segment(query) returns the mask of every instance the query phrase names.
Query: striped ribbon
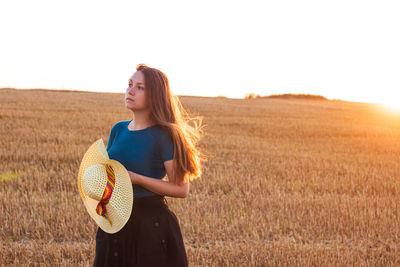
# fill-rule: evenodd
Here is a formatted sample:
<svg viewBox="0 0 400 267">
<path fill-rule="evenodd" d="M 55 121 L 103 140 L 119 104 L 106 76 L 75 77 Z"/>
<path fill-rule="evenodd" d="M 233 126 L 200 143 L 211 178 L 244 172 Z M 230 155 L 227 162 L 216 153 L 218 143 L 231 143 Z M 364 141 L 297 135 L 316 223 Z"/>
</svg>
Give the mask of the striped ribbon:
<svg viewBox="0 0 400 267">
<path fill-rule="evenodd" d="M 113 190 L 115 186 L 115 173 L 112 167 L 108 164 L 104 164 L 107 174 L 107 183 L 102 197 L 96 208 L 96 213 L 99 215 L 105 217 L 110 223 L 112 227 L 112 223 L 109 219 L 107 215 L 106 205 L 108 204 L 113 192 Z"/>
</svg>

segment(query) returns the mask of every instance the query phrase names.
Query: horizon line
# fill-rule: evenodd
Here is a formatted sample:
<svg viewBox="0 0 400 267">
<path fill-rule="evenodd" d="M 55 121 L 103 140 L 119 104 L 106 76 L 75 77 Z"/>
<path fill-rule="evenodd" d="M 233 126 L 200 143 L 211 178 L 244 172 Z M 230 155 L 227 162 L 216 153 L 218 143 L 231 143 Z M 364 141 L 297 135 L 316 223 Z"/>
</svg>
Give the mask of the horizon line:
<svg viewBox="0 0 400 267">
<path fill-rule="evenodd" d="M 326 99 L 318 99 L 324 101 L 337 101 L 357 103 L 370 104 L 384 105 L 385 104 L 374 102 L 367 102 L 348 100 L 333 98 L 328 98 L 322 95 L 310 94 L 303 93 L 299 94 L 291 93 L 287 93 L 273 94 L 262 96 L 258 94 L 250 93 L 245 93 L 245 96 L 240 98 L 233 97 L 229 97 L 224 95 L 212 96 L 190 95 L 173 94 L 174 95 L 186 97 L 194 97 L 215 98 L 236 99 L 243 100 L 266 99 L 270 98 L 271 99 L 275 99 L 269 97 L 274 96 L 279 96 L 288 95 L 299 96 L 304 95 L 322 97 Z M 19 90 L 42 91 L 65 92 L 100 93 L 121 94 L 125 94 L 122 92 L 97 91 L 80 90 L 76 89 L 57 89 L 51 88 L 53 89 L 45 88 L 26 88 L 4 87 L 0 87 L 0 90 L 4 90 L 8 89 L 15 90 Z M 252 98 L 246 99 L 246 95 L 249 94 L 258 95 L 259 97 Z M 283 99 L 285 98 L 280 98 Z"/>
</svg>

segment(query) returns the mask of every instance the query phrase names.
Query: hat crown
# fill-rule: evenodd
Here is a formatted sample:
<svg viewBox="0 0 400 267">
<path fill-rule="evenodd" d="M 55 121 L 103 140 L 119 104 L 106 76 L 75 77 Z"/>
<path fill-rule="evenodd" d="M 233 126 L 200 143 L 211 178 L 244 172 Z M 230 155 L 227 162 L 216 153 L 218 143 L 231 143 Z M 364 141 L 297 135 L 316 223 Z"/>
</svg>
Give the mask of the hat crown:
<svg viewBox="0 0 400 267">
<path fill-rule="evenodd" d="M 104 193 L 105 188 L 107 184 L 107 172 L 105 166 L 102 164 L 96 164 L 88 167 L 82 177 L 82 186 L 84 191 L 87 196 L 98 201 L 100 201 Z"/>
</svg>

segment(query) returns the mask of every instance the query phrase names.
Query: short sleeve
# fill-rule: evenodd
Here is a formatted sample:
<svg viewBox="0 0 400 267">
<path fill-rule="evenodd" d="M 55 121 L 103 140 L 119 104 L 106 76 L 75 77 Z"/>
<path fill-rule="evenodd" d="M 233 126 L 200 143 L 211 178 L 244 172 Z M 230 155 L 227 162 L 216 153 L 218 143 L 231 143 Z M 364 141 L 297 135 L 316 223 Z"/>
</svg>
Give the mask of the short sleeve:
<svg viewBox="0 0 400 267">
<path fill-rule="evenodd" d="M 162 132 L 160 140 L 160 147 L 161 157 L 163 162 L 174 159 L 173 158 L 174 152 L 174 145 L 171 137 L 165 133 L 163 132 Z"/>
<path fill-rule="evenodd" d="M 108 141 L 107 148 L 106 147 L 107 153 L 111 147 L 115 137 L 117 125 L 116 123 L 112 128 L 110 132 Z"/>
</svg>

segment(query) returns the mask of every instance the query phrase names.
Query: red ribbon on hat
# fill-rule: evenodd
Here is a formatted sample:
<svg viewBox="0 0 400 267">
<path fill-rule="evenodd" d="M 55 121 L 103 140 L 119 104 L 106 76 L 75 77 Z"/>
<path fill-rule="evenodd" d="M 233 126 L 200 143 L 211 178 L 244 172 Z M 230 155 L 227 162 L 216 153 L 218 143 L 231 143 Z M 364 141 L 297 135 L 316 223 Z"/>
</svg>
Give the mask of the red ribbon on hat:
<svg viewBox="0 0 400 267">
<path fill-rule="evenodd" d="M 108 218 L 107 213 L 106 205 L 108 204 L 113 192 L 115 185 L 115 173 L 111 165 L 107 164 L 102 164 L 105 166 L 107 174 L 107 183 L 102 197 L 96 208 L 96 213 L 99 215 L 104 217 L 109 221 L 111 226 L 112 226 L 112 221 Z"/>
</svg>

